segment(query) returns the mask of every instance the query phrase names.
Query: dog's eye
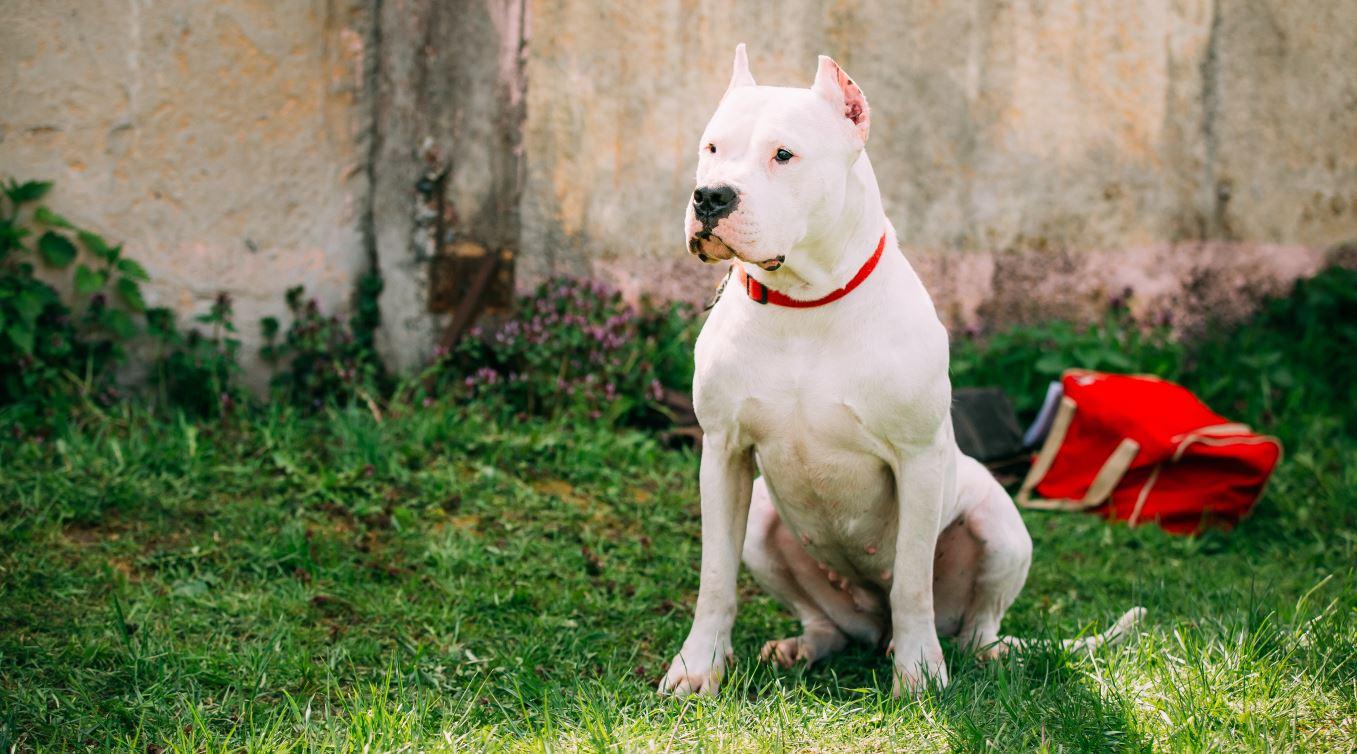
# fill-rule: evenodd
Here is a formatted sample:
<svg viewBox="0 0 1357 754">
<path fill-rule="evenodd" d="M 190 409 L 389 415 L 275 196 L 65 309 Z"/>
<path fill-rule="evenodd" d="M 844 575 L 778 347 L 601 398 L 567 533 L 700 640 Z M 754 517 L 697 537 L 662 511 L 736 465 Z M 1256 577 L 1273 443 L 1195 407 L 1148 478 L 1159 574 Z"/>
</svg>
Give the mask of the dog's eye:
<svg viewBox="0 0 1357 754">
<path fill-rule="evenodd" d="M 779 148 L 775 154 L 775 160 L 781 164 L 785 164 L 791 160 L 794 155 L 784 148 Z"/>
<path fill-rule="evenodd" d="M 717 152 L 715 144 L 709 143 L 706 147 L 706 151 L 713 154 Z"/>
</svg>

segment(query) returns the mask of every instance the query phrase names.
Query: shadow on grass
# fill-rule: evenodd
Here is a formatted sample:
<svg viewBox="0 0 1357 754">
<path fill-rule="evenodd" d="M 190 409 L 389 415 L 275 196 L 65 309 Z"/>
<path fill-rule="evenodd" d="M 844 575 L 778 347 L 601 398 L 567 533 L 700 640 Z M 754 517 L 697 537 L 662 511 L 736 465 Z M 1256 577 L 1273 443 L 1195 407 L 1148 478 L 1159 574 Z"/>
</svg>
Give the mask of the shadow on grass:
<svg viewBox="0 0 1357 754">
<path fill-rule="evenodd" d="M 926 711 L 922 717 L 935 720 L 946 732 L 948 745 L 956 750 L 997 750 L 1152 751 L 1151 738 L 1134 723 L 1131 701 L 1112 688 L 1101 686 L 1088 659 L 1053 648 L 1033 647 L 999 661 L 981 664 L 949 643 L 944 645 L 951 681 L 946 689 L 931 691 L 920 700 Z M 801 683 L 811 695 L 841 701 L 861 698 L 864 689 L 878 689 L 878 694 L 889 697 L 891 665 L 883 655 L 865 648 L 853 648 L 818 668 L 783 673 L 784 683 Z M 759 679 L 776 671 L 755 671 Z"/>
</svg>

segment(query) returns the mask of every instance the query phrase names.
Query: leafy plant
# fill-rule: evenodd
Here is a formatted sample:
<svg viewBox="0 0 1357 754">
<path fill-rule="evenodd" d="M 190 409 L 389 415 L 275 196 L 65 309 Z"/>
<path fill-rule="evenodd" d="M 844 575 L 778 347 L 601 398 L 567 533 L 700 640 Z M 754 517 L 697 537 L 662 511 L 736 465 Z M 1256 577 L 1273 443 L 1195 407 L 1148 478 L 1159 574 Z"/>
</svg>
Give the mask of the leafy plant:
<svg viewBox="0 0 1357 754">
<path fill-rule="evenodd" d="M 9 424 L 18 431 L 40 430 L 62 424 L 72 404 L 87 400 L 109 402 L 117 396 L 112 369 L 126 357 L 126 345 L 142 331 L 139 321 L 147 308 L 139 285 L 149 279 L 142 265 L 122 255 L 122 247 L 110 245 L 100 235 L 80 228 L 44 205 L 33 206 L 50 191 L 52 183 L 37 181 L 20 183 L 11 179 L 3 186 L 4 200 L 0 202 L 0 403 Z M 54 279 L 70 291 L 69 304 L 48 279 Z"/>
<path fill-rule="evenodd" d="M 959 386 L 996 385 L 1005 389 L 1020 416 L 1030 418 L 1039 409 L 1049 382 L 1057 380 L 1066 369 L 1079 368 L 1128 373 L 1148 373 L 1169 379 L 1176 379 L 1182 370 L 1183 349 L 1166 327 L 1146 327 L 1134 321 L 1126 310 L 1114 303 L 1104 319 L 1089 326 L 1059 321 L 1002 330 L 986 337 L 965 335 L 954 340 L 951 351 L 951 367 L 954 383 Z"/>
<path fill-rule="evenodd" d="M 600 282 L 560 277 L 541 283 L 532 295 L 518 299 L 510 316 L 500 325 L 490 330 L 474 327 L 443 361 L 444 385 L 468 397 L 495 397 L 513 412 L 540 415 L 577 414 L 583 417 L 641 425 L 662 424 L 667 410 L 661 401 L 665 387 L 688 390 L 692 376 L 692 349 L 699 321 L 691 305 L 675 303 L 661 305 L 645 298 L 636 307 L 625 302 L 619 293 Z"/>
<path fill-rule="evenodd" d="M 182 334 L 176 325 L 173 313 L 163 308 L 147 310 L 148 330 L 160 345 L 161 355 L 157 362 L 157 381 L 163 405 L 176 407 L 198 416 L 222 416 L 232 411 L 245 397 L 240 382 L 241 370 L 238 361 L 240 344 L 232 318 L 232 303 L 230 295 L 223 292 L 218 294 L 209 312 L 196 317 L 195 321 L 207 327 L 206 334 L 196 327 Z"/>
<path fill-rule="evenodd" d="M 346 324 L 336 316 L 323 314 L 316 299 L 306 299 L 303 286 L 291 287 L 286 294 L 286 303 L 294 318 L 280 341 L 280 323 L 275 317 L 267 317 L 260 321 L 266 344 L 260 351 L 264 358 L 279 369 L 273 381 L 275 388 L 287 398 L 304 406 L 319 408 L 331 402 L 342 402 L 358 398 L 372 402 L 372 396 L 381 392 L 386 378 L 374 345 L 375 330 L 380 323 L 378 300 L 382 287 L 381 279 L 374 274 L 360 278 L 353 315 Z"/>
<path fill-rule="evenodd" d="M 1231 412 L 1246 421 L 1278 432 L 1293 447 L 1305 438 L 1292 434 L 1283 417 L 1304 413 L 1320 417 L 1349 436 L 1357 436 L 1357 332 L 1357 270 L 1333 266 L 1310 278 L 1297 281 L 1289 295 L 1266 301 L 1254 317 L 1233 327 L 1223 328 L 1186 349 L 1185 382 L 1219 410 Z"/>
</svg>

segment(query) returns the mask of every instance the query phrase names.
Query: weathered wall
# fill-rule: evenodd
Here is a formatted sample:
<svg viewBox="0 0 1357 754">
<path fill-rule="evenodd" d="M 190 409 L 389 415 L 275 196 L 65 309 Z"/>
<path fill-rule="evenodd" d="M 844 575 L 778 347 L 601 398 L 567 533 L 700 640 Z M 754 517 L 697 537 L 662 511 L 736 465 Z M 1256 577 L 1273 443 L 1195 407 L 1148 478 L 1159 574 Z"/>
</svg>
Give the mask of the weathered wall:
<svg viewBox="0 0 1357 754">
<path fill-rule="evenodd" d="M 492 249 L 518 249 L 523 89 L 521 54 L 524 38 L 523 0 L 386 0 L 378 4 L 378 61 L 372 86 L 374 111 L 372 164 L 374 249 L 385 286 L 381 302 L 384 320 L 379 344 L 389 364 L 408 369 L 427 360 L 450 316 L 428 312 L 430 260 L 453 244 L 466 241 Z"/>
<path fill-rule="evenodd" d="M 605 273 L 632 289 L 660 287 L 681 296 L 701 295 L 716 271 L 698 266 L 683 251 L 680 216 L 691 187 L 697 138 L 724 88 L 735 43 L 749 42 L 753 72 L 760 83 L 808 86 L 818 52 L 834 55 L 863 87 L 873 108 L 871 153 L 890 214 L 946 317 L 955 324 L 1019 320 L 1054 314 L 1084 316 L 1129 285 L 1138 292 L 1131 304 L 1145 315 L 1173 305 L 1186 317 L 1226 303 L 1239 288 L 1264 291 L 1316 268 L 1327 248 L 1357 238 L 1357 1 L 1220 0 L 866 3 L 849 0 L 776 3 L 689 0 L 651 4 L 643 13 L 624 3 L 538 0 L 532 3 L 524 211 L 525 282 L 550 270 Z"/>
<path fill-rule="evenodd" d="M 153 273 L 150 297 L 187 315 L 203 311 L 219 289 L 232 292 L 251 358 L 260 315 L 281 313 L 285 288 L 303 283 L 330 309 L 346 305 L 356 273 L 375 266 L 386 280 L 380 346 L 393 364 L 407 368 L 427 358 L 448 315 L 428 313 L 429 260 L 458 243 L 517 250 L 520 290 L 555 272 L 605 275 L 627 289 L 700 300 L 720 273 L 685 254 L 679 217 L 690 192 L 697 137 L 726 84 L 734 44 L 748 41 L 756 77 L 763 83 L 807 85 L 819 52 L 833 54 L 860 81 L 874 109 L 871 152 L 891 216 L 944 314 L 953 325 L 1089 315 L 1129 285 L 1135 310 L 1150 317 L 1170 307 L 1181 318 L 1228 306 L 1317 268 L 1328 249 L 1357 239 L 1357 0 L 1078 0 L 870 3 L 853 0 L 670 0 L 644 4 L 589 0 L 187 0 L 175 3 L 0 0 L 0 174 L 56 180 L 55 208 L 126 245 Z"/>
<path fill-rule="evenodd" d="M 302 283 L 329 309 L 347 306 L 354 276 L 365 264 L 360 221 L 366 194 L 363 94 L 367 3 L 345 0 L 270 3 L 245 0 L 190 0 L 178 2 L 49 0 L 0 4 L 0 175 L 56 181 L 49 203 L 72 220 L 121 243 L 153 276 L 146 295 L 152 304 L 169 306 L 186 316 L 207 311 L 218 290 L 232 293 L 248 361 L 256 359 L 260 316 L 283 314 L 285 288 Z"/>
</svg>

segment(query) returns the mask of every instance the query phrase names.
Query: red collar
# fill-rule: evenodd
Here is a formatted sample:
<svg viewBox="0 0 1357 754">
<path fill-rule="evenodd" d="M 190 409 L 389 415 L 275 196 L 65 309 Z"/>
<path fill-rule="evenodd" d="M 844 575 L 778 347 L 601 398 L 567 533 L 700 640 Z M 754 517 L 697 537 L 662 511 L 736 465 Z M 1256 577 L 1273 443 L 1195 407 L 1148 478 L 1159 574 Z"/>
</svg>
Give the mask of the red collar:
<svg viewBox="0 0 1357 754">
<path fill-rule="evenodd" d="M 824 296 L 813 300 L 804 300 L 796 299 L 778 291 L 770 289 L 747 273 L 741 264 L 735 263 L 733 267 L 741 286 L 752 300 L 760 304 L 771 304 L 792 308 L 813 308 L 831 303 L 845 296 L 863 283 L 873 271 L 881 258 L 886 241 L 886 235 L 884 231 L 873 254 L 859 269 L 848 283 Z"/>
</svg>

